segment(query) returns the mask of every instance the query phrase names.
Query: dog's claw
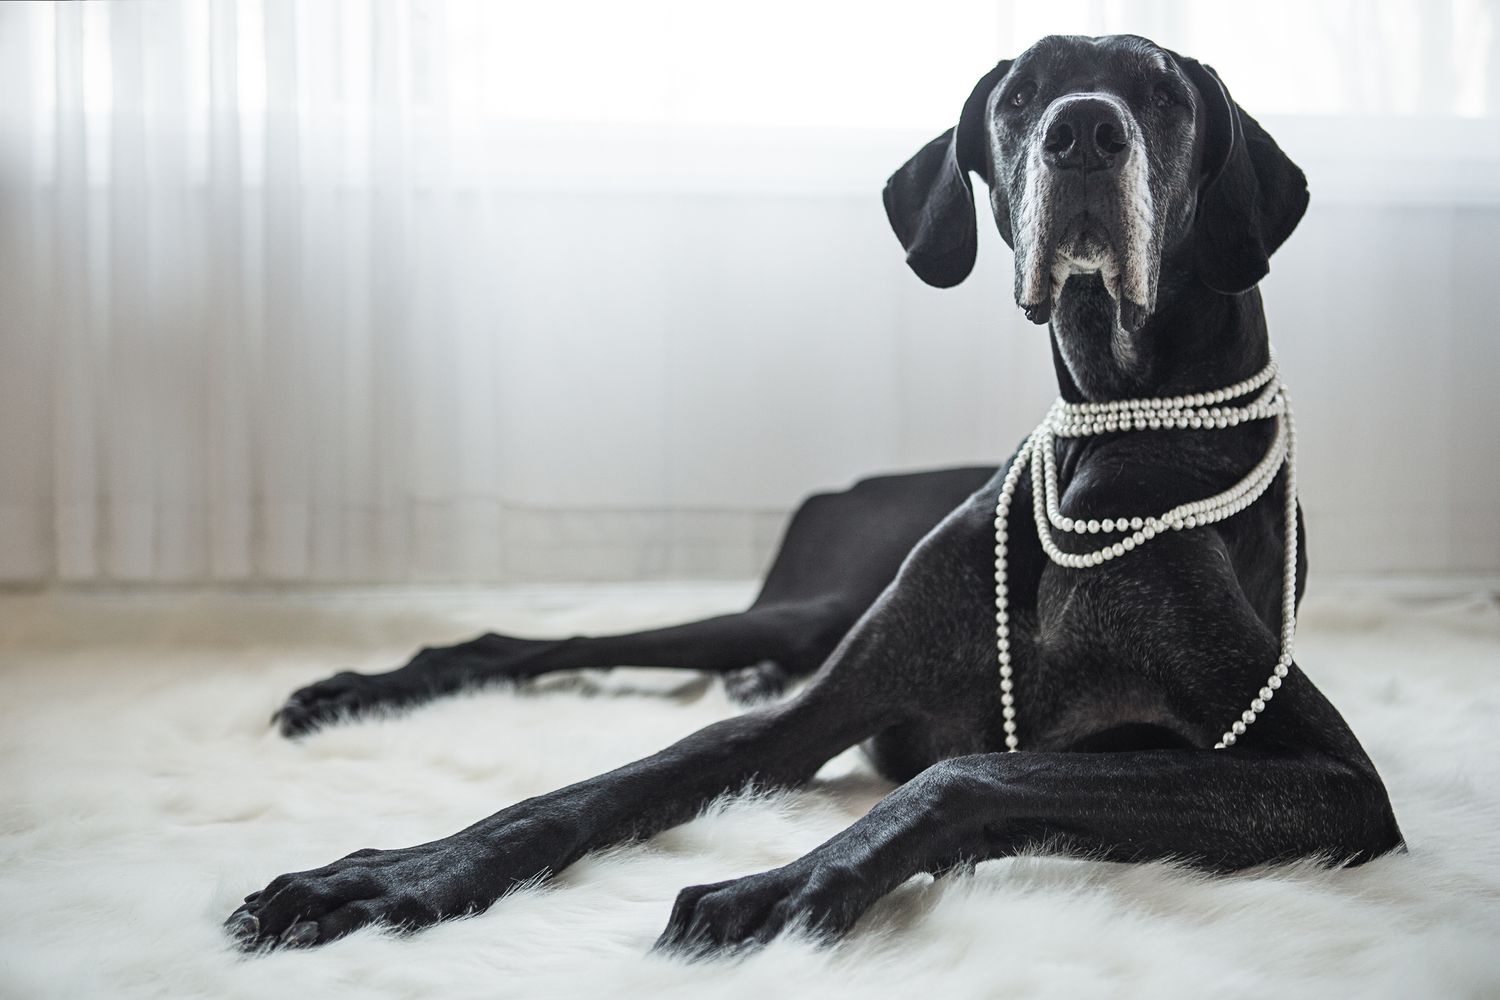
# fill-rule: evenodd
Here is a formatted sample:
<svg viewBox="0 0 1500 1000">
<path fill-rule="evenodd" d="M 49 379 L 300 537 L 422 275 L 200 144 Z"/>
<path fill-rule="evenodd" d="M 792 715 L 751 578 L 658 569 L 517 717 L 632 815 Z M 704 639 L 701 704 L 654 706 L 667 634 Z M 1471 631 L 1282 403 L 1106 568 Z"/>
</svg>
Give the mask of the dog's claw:
<svg viewBox="0 0 1500 1000">
<path fill-rule="evenodd" d="M 678 928 L 670 926 L 656 939 L 650 949 L 650 953 L 686 960 L 694 959 L 702 949 L 702 940 L 691 939 Z"/>
<path fill-rule="evenodd" d="M 306 947 L 316 943 L 319 931 L 318 924 L 312 921 L 304 921 L 291 926 L 281 937 L 281 944 L 286 947 Z"/>
<path fill-rule="evenodd" d="M 272 726 L 289 739 L 295 739 L 353 712 L 358 707 L 351 696 L 339 697 L 337 693 L 320 701 L 310 696 L 307 689 L 293 694 L 272 716 Z"/>
<path fill-rule="evenodd" d="M 231 935 L 243 943 L 251 941 L 258 935 L 260 928 L 260 923 L 257 917 L 246 909 L 242 908 L 234 912 L 226 921 L 224 926 Z"/>
<path fill-rule="evenodd" d="M 1047 323 L 1051 316 L 1051 301 L 1046 298 L 1041 301 L 1030 305 L 1022 305 L 1024 313 L 1029 321 L 1039 325 Z"/>
<path fill-rule="evenodd" d="M 320 713 L 315 705 L 297 692 L 280 708 L 271 716 L 271 725 L 279 730 L 283 736 L 290 738 L 300 737 L 317 728 L 324 723 L 330 721 L 339 714 L 338 710 L 327 711 L 328 706 L 322 706 L 326 710 Z"/>
<path fill-rule="evenodd" d="M 1122 299 L 1119 304 L 1119 324 L 1127 332 L 1134 333 L 1142 327 L 1149 316 L 1149 310 L 1144 306 L 1137 303 Z"/>
</svg>

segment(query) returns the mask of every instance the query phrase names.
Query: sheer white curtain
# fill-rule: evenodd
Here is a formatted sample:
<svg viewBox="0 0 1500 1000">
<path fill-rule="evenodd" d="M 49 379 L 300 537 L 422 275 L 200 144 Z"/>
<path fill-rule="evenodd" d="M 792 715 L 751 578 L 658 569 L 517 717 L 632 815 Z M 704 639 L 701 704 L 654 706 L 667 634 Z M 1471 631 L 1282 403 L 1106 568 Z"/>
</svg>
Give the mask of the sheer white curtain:
<svg viewBox="0 0 1500 1000">
<path fill-rule="evenodd" d="M 999 460 L 1053 394 L 1045 340 L 1009 303 L 1009 252 L 989 234 L 975 279 L 950 293 L 926 289 L 905 271 L 877 199 L 885 175 L 949 122 L 980 71 L 1044 33 L 1135 31 L 1206 59 L 1311 175 L 1315 206 L 1265 282 L 1271 321 L 1299 407 L 1314 564 L 1321 571 L 1500 571 L 1500 451 L 1493 377 L 1500 368 L 1500 70 L 1500 11 L 1493 0 L 1224 4 L 1169 1 L 705 4 L 681 1 L 541 3 L 219 1 L 0 5 L 0 579 L 19 582 L 519 580 L 747 575 L 758 570 L 796 497 L 870 471 Z"/>
</svg>

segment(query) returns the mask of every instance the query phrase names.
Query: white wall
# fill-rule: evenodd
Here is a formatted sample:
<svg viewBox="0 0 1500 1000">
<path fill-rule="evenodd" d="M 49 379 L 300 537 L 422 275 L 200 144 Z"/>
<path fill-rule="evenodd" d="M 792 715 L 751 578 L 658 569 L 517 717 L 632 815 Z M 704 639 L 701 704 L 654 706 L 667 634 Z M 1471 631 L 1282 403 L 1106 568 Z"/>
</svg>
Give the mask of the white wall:
<svg viewBox="0 0 1500 1000">
<path fill-rule="evenodd" d="M 392 81 L 377 73 L 368 104 L 333 103 L 315 51 L 269 60 L 263 107 L 250 114 L 241 100 L 244 8 L 214 3 L 205 23 L 175 5 L 112 16 L 102 30 L 72 9 L 60 10 L 46 51 L 37 22 L 0 11 L 0 60 L 16 98 L 1 105 L 0 266 L 0 579 L 19 582 L 529 580 L 748 575 L 761 568 L 786 510 L 805 492 L 880 470 L 999 460 L 1036 421 L 1054 392 L 1045 339 L 1010 303 L 1010 253 L 988 229 L 975 278 L 951 292 L 928 289 L 906 270 L 877 198 L 884 176 L 954 116 L 968 83 L 898 126 L 471 120 L 449 95 L 420 107 L 380 97 Z M 1460 106 L 1417 115 L 1256 114 L 1310 174 L 1314 206 L 1263 284 L 1273 332 L 1297 406 L 1313 564 L 1317 572 L 1500 572 L 1500 467 L 1496 260 L 1500 258 L 1500 142 L 1493 77 L 1481 75 Z M 201 108 L 172 89 L 200 60 L 191 45 L 157 45 L 163 29 L 206 32 L 213 85 Z M 108 43 L 109 107 L 89 104 L 91 53 Z M 269 4 L 264 25 L 311 37 L 305 9 Z M 370 51 L 400 54 L 407 36 L 377 21 Z M 379 5 L 406 17 L 423 6 Z"/>
</svg>

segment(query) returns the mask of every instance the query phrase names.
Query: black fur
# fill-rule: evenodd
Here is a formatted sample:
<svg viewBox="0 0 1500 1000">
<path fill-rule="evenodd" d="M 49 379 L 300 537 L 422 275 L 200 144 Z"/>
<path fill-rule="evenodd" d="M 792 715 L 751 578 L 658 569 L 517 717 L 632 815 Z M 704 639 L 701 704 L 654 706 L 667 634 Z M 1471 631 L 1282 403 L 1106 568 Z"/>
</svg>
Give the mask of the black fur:
<svg viewBox="0 0 1500 1000">
<path fill-rule="evenodd" d="M 903 784 L 858 823 L 797 861 L 773 871 L 681 891 L 659 945 L 700 952 L 765 941 L 797 921 L 834 936 L 849 929 L 875 900 L 908 877 L 1036 848 L 1124 862 L 1176 858 L 1217 872 L 1305 856 L 1358 863 L 1400 846 L 1401 836 L 1380 778 L 1347 725 L 1299 667 L 1235 748 L 1209 749 L 1258 688 L 1278 653 L 1284 479 L 1249 510 L 1214 526 L 1160 536 L 1142 549 L 1088 571 L 1065 570 L 1045 558 L 1030 521 L 1030 491 L 1024 478 L 1011 528 L 1009 595 L 1022 753 L 1004 753 L 993 634 L 993 510 L 1004 467 L 878 478 L 807 502 L 794 517 L 760 596 L 746 613 L 636 635 L 551 641 L 487 636 L 451 649 L 424 651 L 400 671 L 371 679 L 347 674 L 296 693 L 279 715 L 289 735 L 374 704 L 409 703 L 475 681 L 626 662 L 713 669 L 759 693 L 790 676 L 813 674 L 797 695 L 711 726 L 640 762 L 511 806 L 449 838 L 408 849 L 360 852 L 326 866 L 277 878 L 228 918 L 245 946 L 320 944 L 373 921 L 415 927 L 486 908 L 512 887 L 560 870 L 588 852 L 685 822 L 712 798 L 746 784 L 797 786 L 842 749 L 863 742 L 882 773 Z M 1161 145 L 1154 168 L 1190 181 L 1161 218 L 1182 220 L 1163 244 L 1160 294 L 1137 328 L 1116 328 L 1117 307 L 1096 274 L 1067 278 L 1050 326 L 1060 392 L 1071 400 L 1203 391 L 1240 380 L 1266 363 L 1268 343 L 1256 280 L 1306 204 L 1300 173 L 1202 67 L 1168 53 L 1191 104 L 1150 113 Z M 1139 433 L 1066 440 L 1059 447 L 1063 511 L 1076 519 L 1161 510 L 1229 486 L 1265 452 L 1271 428 L 1251 423 L 1227 431 Z M 1005 122 L 974 151 L 992 91 L 1012 74 L 1004 62 L 971 95 L 957 128 L 923 150 L 891 180 L 885 205 L 917 273 L 937 285 L 960 281 L 973 264 L 973 218 L 966 169 L 986 171 L 998 224 L 1006 236 L 1017 173 Z M 1161 52 L 1140 38 L 1046 39 L 1014 63 L 1041 80 L 1036 101 L 1078 72 L 1139 102 L 1131 80 Z"/>
<path fill-rule="evenodd" d="M 1234 295 L 1248 290 L 1269 272 L 1269 257 L 1287 239 L 1303 215 L 1309 202 L 1305 177 L 1254 119 L 1236 105 L 1212 68 L 1174 53 L 1173 57 L 1193 83 L 1204 104 L 1207 119 L 1203 170 L 1206 175 L 1198 202 L 1194 231 L 1199 276 L 1210 289 Z"/>
</svg>

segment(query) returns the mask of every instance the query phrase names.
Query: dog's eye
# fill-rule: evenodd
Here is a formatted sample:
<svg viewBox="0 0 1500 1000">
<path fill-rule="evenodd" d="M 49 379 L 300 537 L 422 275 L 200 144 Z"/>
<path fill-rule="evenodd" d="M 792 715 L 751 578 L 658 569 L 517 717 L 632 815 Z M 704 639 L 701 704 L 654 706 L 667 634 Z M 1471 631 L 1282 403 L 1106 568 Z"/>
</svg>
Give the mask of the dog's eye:
<svg viewBox="0 0 1500 1000">
<path fill-rule="evenodd" d="M 1008 98 L 1008 103 L 1015 108 L 1025 107 L 1033 98 L 1037 91 L 1037 84 L 1029 81 L 1020 85 Z"/>
<path fill-rule="evenodd" d="M 1165 84 L 1161 84 L 1154 87 L 1152 99 L 1154 106 L 1161 108 L 1167 108 L 1180 105 L 1182 102 L 1173 88 Z"/>
</svg>

